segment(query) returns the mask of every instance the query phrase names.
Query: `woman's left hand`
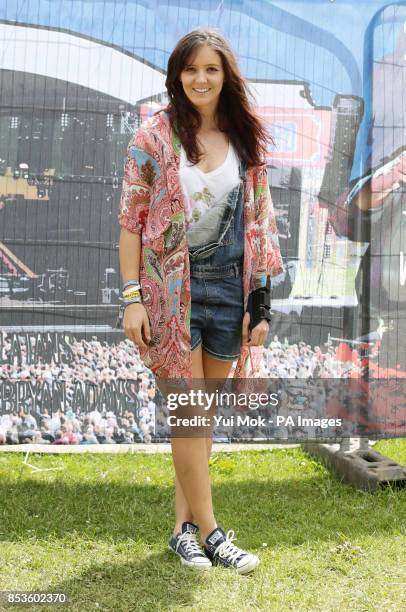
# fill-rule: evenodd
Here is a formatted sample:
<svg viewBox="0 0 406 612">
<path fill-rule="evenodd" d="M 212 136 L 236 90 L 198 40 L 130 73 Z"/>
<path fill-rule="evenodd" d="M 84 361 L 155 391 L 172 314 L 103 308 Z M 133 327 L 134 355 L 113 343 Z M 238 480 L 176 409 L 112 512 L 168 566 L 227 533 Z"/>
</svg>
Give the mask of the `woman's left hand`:
<svg viewBox="0 0 406 612">
<path fill-rule="evenodd" d="M 242 330 L 242 344 L 250 346 L 261 346 L 265 343 L 269 330 L 269 323 L 265 320 L 260 321 L 260 323 L 249 332 L 249 328 L 250 316 L 249 312 L 246 312 L 243 319 Z"/>
</svg>

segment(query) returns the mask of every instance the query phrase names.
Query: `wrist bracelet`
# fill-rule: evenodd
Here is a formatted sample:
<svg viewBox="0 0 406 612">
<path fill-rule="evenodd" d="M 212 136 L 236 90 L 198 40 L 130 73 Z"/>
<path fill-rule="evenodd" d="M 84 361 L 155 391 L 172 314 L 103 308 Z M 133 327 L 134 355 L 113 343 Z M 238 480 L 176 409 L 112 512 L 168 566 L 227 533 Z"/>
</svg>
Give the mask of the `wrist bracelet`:
<svg viewBox="0 0 406 612">
<path fill-rule="evenodd" d="M 128 286 L 125 290 L 124 288 L 122 292 L 124 294 L 131 291 L 137 290 L 141 290 L 141 286 L 139 284 L 137 285 L 132 285 Z"/>
<path fill-rule="evenodd" d="M 132 290 L 124 292 L 122 296 L 123 300 L 126 301 L 129 299 L 136 297 L 140 297 L 141 299 L 141 294 L 140 290 L 136 289 L 137 290 Z"/>
<path fill-rule="evenodd" d="M 142 303 L 142 300 L 140 296 L 136 297 L 123 301 L 121 305 L 119 306 L 123 307 L 124 310 L 126 306 L 132 303 Z"/>
<path fill-rule="evenodd" d="M 140 283 L 138 279 L 131 279 L 133 280 L 129 280 L 123 283 L 123 291 L 128 287 L 133 285 L 139 288 L 141 288 L 140 285 Z"/>
</svg>

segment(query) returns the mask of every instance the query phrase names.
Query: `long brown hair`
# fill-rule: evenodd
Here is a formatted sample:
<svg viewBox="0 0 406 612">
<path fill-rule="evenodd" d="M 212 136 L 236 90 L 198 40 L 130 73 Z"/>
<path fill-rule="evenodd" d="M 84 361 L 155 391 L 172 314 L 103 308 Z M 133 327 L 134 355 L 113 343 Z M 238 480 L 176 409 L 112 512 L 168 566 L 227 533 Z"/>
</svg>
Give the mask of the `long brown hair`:
<svg viewBox="0 0 406 612">
<path fill-rule="evenodd" d="M 205 43 L 220 55 L 224 73 L 224 81 L 217 110 L 217 123 L 220 130 L 228 135 L 240 158 L 249 166 L 262 165 L 265 161 L 268 143 L 273 141 L 257 115 L 250 100 L 251 96 L 245 80 L 241 74 L 235 55 L 222 33 L 215 29 L 202 28 L 192 31 L 179 40 L 168 61 L 167 77 L 165 83 L 169 98 L 169 104 L 165 110 L 169 115 L 172 128 L 176 131 L 190 161 L 195 164 L 199 162 L 202 156 L 199 150 L 196 136 L 201 124 L 201 115 L 185 95 L 180 79 L 181 73 L 193 53 Z"/>
</svg>

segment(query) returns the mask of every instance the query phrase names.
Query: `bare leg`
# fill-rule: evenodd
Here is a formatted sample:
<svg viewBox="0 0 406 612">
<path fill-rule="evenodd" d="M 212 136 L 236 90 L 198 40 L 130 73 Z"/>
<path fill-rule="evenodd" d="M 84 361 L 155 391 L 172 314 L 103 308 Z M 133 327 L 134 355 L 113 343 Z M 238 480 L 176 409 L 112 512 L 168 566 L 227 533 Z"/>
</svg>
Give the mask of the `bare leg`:
<svg viewBox="0 0 406 612">
<path fill-rule="evenodd" d="M 210 532 L 217 526 L 214 516 L 212 502 L 207 456 L 206 440 L 203 438 L 172 438 L 172 453 L 177 477 L 195 522 L 197 523 L 200 529 L 202 539 L 205 539 Z"/>
<path fill-rule="evenodd" d="M 193 521 L 194 519 L 188 503 L 184 494 L 177 475 L 175 477 L 175 521 L 174 534 L 180 533 L 182 523 L 186 521 Z M 202 350 L 201 345 L 192 352 L 192 377 L 195 378 L 203 379 L 204 375 L 202 363 Z M 173 448 L 173 439 L 172 441 L 172 450 Z M 206 444 L 209 440 L 207 437 Z"/>
<path fill-rule="evenodd" d="M 176 520 L 174 533 L 180 533 L 182 522 L 194 520 L 199 525 L 203 541 L 216 526 L 213 510 L 208 465 L 208 459 L 210 455 L 212 444 L 211 438 L 172 438 L 172 451 L 176 474 L 175 491 L 175 506 Z M 192 378 L 227 378 L 232 363 L 214 359 L 198 347 L 192 354 Z"/>
<path fill-rule="evenodd" d="M 204 378 L 207 379 L 213 378 L 226 379 L 228 376 L 232 365 L 232 361 L 225 361 L 216 359 L 203 350 L 202 353 L 202 358 L 204 374 Z M 208 459 L 210 459 L 211 452 L 212 448 L 212 437 L 206 438 L 207 446 Z"/>
<path fill-rule="evenodd" d="M 176 534 L 180 532 L 182 523 L 186 521 L 194 522 L 194 518 L 192 514 L 188 503 L 185 497 L 177 476 L 175 476 L 175 514 L 176 520 L 174 529 L 173 533 Z M 212 445 L 212 437 L 205 437 L 206 446 L 207 460 L 209 460 L 211 455 Z"/>
</svg>

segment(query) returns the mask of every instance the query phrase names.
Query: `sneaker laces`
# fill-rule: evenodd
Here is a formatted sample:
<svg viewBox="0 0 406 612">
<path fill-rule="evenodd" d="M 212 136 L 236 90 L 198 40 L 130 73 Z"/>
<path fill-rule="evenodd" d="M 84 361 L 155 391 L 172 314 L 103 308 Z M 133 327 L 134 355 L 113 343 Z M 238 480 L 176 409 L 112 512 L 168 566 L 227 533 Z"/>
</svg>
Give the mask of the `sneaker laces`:
<svg viewBox="0 0 406 612">
<path fill-rule="evenodd" d="M 187 531 L 182 534 L 178 536 L 177 540 L 176 549 L 177 551 L 180 544 L 184 544 L 186 552 L 189 554 L 195 553 L 199 553 L 200 555 L 204 554 L 198 542 L 197 538 L 197 534 Z"/>
<path fill-rule="evenodd" d="M 214 554 L 217 554 L 223 558 L 233 563 L 237 561 L 238 557 L 246 553 L 232 543 L 235 538 L 235 533 L 233 530 L 229 530 L 226 535 L 226 540 L 221 543 L 215 550 Z"/>
</svg>

